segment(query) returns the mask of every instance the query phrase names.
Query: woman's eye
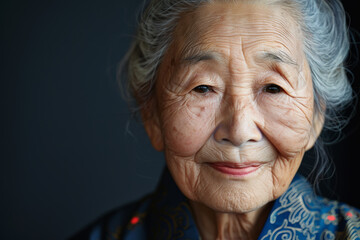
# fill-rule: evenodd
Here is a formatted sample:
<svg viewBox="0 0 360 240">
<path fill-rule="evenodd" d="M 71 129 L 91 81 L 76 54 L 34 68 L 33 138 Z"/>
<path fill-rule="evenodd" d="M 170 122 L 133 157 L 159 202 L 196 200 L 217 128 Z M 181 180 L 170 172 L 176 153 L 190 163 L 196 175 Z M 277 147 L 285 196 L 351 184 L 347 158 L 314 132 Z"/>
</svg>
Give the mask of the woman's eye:
<svg viewBox="0 0 360 240">
<path fill-rule="evenodd" d="M 283 89 L 279 86 L 275 84 L 270 84 L 266 86 L 265 85 L 264 92 L 265 92 L 269 93 L 274 94 L 280 93 L 282 90 Z"/>
<path fill-rule="evenodd" d="M 193 89 L 193 90 L 198 93 L 207 93 L 213 90 L 211 86 L 204 85 L 200 85 L 198 86 Z"/>
</svg>

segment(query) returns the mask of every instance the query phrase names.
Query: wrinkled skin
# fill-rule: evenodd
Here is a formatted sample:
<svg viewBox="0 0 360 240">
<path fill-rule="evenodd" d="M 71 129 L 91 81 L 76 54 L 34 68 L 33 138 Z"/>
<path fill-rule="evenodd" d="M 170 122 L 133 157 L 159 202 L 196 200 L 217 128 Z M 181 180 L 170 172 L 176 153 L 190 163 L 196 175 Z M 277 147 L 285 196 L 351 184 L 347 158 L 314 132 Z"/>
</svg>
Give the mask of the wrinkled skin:
<svg viewBox="0 0 360 240">
<path fill-rule="evenodd" d="M 143 111 L 144 124 L 153 145 L 158 151 L 164 151 L 168 168 L 181 191 L 190 199 L 192 208 L 200 233 L 204 239 L 230 239 L 235 238 L 256 239 L 260 232 L 267 217 L 273 201 L 286 191 L 299 167 L 305 151 L 312 147 L 322 128 L 322 118 L 314 115 L 312 82 L 309 67 L 303 52 L 301 31 L 294 18 L 280 6 L 271 6 L 241 2 L 237 3 L 215 3 L 200 6 L 196 11 L 183 15 L 174 33 L 174 40 L 166 54 L 159 69 L 154 96 L 152 100 Z M 236 176 L 218 171 L 210 163 L 221 162 L 244 164 L 255 163 L 260 166 L 257 170 L 244 176 Z"/>
</svg>

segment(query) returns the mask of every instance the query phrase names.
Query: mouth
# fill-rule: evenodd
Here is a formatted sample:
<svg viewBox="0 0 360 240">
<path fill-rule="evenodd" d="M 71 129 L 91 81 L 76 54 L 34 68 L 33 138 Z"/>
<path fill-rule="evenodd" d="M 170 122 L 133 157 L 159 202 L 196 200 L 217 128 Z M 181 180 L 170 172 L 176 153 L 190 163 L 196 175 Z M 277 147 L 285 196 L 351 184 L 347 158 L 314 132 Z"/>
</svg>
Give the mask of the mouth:
<svg viewBox="0 0 360 240">
<path fill-rule="evenodd" d="M 238 164 L 240 163 L 221 162 L 217 162 L 213 163 L 206 163 L 214 169 L 220 172 L 228 175 L 239 176 L 245 176 L 250 174 L 254 172 L 259 169 L 262 165 L 262 163 L 257 163 L 259 162 L 253 163 L 246 163 Z"/>
</svg>

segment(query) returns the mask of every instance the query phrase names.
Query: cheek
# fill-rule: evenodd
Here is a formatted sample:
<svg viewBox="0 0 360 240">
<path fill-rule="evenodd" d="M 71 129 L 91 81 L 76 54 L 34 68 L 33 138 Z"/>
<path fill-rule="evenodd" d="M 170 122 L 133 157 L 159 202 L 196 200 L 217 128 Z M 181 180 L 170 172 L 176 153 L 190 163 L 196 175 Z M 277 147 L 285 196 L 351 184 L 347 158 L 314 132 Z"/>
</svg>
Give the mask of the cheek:
<svg viewBox="0 0 360 240">
<path fill-rule="evenodd" d="M 166 108 L 163 110 L 162 121 L 162 126 L 166 149 L 169 150 L 178 156 L 182 156 L 186 157 L 194 155 L 205 143 L 211 135 L 215 126 L 216 104 L 215 102 L 210 100 L 204 101 L 196 101 L 196 99 L 188 99 L 183 101 L 179 101 L 170 105 L 171 107 Z"/>
<path fill-rule="evenodd" d="M 310 137 L 312 126 L 312 116 L 313 108 L 311 95 L 310 97 L 292 98 L 285 94 L 281 94 L 276 97 L 267 97 L 261 101 L 266 101 L 266 108 L 262 108 L 261 110 L 265 120 L 264 133 L 281 154 L 286 157 L 295 157 L 299 152 L 303 152 L 306 147 Z"/>
</svg>

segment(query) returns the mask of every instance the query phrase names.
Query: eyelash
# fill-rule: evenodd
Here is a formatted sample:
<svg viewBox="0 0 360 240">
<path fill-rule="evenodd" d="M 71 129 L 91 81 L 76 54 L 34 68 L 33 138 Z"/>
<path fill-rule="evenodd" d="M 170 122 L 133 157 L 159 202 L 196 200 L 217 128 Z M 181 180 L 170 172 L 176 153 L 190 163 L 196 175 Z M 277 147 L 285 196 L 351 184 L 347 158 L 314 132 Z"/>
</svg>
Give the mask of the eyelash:
<svg viewBox="0 0 360 240">
<path fill-rule="evenodd" d="M 277 94 L 283 91 L 283 89 L 279 86 L 275 84 L 270 84 L 266 85 L 263 89 L 264 92 L 272 94 Z"/>
<path fill-rule="evenodd" d="M 275 84 L 268 84 L 263 88 L 263 92 L 269 93 L 272 94 L 277 94 L 283 91 L 283 89 L 279 86 Z M 198 85 L 200 86 L 196 86 L 193 90 L 194 91 L 201 94 L 205 94 L 214 91 L 212 87 L 207 85 Z"/>
<path fill-rule="evenodd" d="M 194 91 L 201 94 L 205 94 L 211 92 L 213 92 L 214 91 L 212 87 L 207 85 L 200 85 L 196 87 L 192 90 Z"/>
</svg>

